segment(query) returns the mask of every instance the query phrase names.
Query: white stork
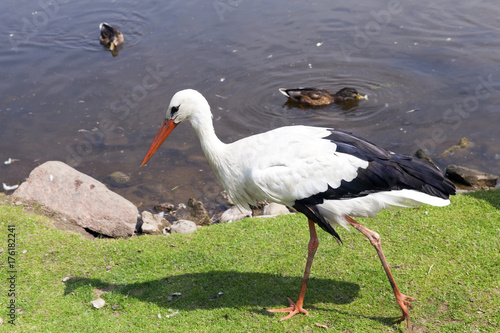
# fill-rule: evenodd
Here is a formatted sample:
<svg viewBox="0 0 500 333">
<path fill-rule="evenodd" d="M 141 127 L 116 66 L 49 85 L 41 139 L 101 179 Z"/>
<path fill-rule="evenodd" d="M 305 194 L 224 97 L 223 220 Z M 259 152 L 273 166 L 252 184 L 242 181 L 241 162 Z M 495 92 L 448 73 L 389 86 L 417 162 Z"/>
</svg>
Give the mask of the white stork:
<svg viewBox="0 0 500 333">
<path fill-rule="evenodd" d="M 379 235 L 356 222 L 352 217 L 374 217 L 380 210 L 394 206 L 415 206 L 422 203 L 438 206 L 449 205 L 449 195 L 455 194 L 455 187 L 439 170 L 427 163 L 414 160 L 410 157 L 393 153 L 378 147 L 372 143 L 350 133 L 334 129 L 305 126 L 287 126 L 245 138 L 229 144 L 222 143 L 215 134 L 210 107 L 206 99 L 197 91 L 189 89 L 177 92 L 173 97 L 166 113 L 166 117 L 151 145 L 141 165 L 142 166 L 149 160 L 175 127 L 183 121 L 189 121 L 197 133 L 207 160 L 230 197 L 236 205 L 247 208 L 259 201 L 269 201 L 287 205 L 302 213 L 308 218 L 310 237 L 307 262 L 301 288 L 297 302 L 290 301 L 289 308 L 268 310 L 270 312 L 289 312 L 280 321 L 299 313 L 309 314 L 303 307 L 303 302 L 310 270 L 318 244 L 315 223 L 340 241 L 340 237 L 332 227 L 339 225 L 346 228 L 350 225 L 365 235 L 375 248 L 394 292 L 396 300 L 402 311 L 400 322 L 406 320 L 409 327 L 408 305 L 415 299 L 400 293 L 383 253 Z"/>
</svg>

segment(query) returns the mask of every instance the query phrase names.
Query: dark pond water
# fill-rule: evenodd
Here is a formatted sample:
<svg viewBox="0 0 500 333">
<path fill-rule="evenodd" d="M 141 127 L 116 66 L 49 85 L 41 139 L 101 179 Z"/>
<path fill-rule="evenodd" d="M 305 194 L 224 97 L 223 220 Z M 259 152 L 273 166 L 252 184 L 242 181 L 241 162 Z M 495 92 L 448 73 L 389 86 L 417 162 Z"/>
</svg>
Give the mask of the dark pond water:
<svg viewBox="0 0 500 333">
<path fill-rule="evenodd" d="M 495 1 L 478 0 L 406 1 L 259 1 L 253 0 L 147 1 L 3 0 L 0 13 L 0 181 L 10 185 L 22 182 L 35 166 L 49 160 L 61 160 L 100 180 L 115 171 L 121 171 L 133 178 L 130 187 L 112 189 L 146 210 L 159 201 L 184 202 L 191 196 L 203 200 L 211 209 L 218 206 L 220 186 L 204 157 L 196 136 L 188 123 L 177 128 L 145 168 L 138 167 L 162 120 L 171 97 L 177 90 L 195 88 L 204 94 L 212 106 L 216 130 L 223 141 L 227 142 L 284 125 L 301 124 L 334 127 L 354 132 L 396 152 L 411 154 L 420 146 L 441 165 L 457 163 L 500 175 L 500 72 L 500 8 Z M 369 100 L 346 106 L 335 105 L 321 109 L 302 109 L 288 105 L 278 87 L 312 86 L 335 90 L 349 85 L 370 96 Z M 125 37 L 125 44 L 116 57 L 98 43 L 98 26 L 103 21 L 120 28 Z M 446 156 L 440 153 L 463 138 L 467 137 L 472 145 Z M 3 164 L 10 158 L 16 160 L 11 165 Z"/>
</svg>

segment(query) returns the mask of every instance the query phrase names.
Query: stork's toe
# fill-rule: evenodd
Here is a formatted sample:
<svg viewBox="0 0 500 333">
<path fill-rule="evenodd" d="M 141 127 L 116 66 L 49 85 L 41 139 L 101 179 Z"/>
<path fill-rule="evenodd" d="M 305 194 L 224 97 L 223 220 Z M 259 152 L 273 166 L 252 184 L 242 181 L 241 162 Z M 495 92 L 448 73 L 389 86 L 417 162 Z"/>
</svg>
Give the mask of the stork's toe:
<svg viewBox="0 0 500 333">
<path fill-rule="evenodd" d="M 280 322 L 288 319 L 299 313 L 303 313 L 308 316 L 310 314 L 306 310 L 301 307 L 303 306 L 298 305 L 295 303 L 289 298 L 287 298 L 290 304 L 290 307 L 277 309 L 269 309 L 266 311 L 274 313 L 285 312 L 286 312 L 290 313 L 288 315 L 284 317 L 279 320 Z"/>
<path fill-rule="evenodd" d="M 398 303 L 401 308 L 402 312 L 402 316 L 399 320 L 399 322 L 406 320 L 407 324 L 407 327 L 409 327 L 409 314 L 408 307 L 412 306 L 410 302 L 415 300 L 414 298 L 400 293 L 396 298 L 397 303 Z"/>
</svg>

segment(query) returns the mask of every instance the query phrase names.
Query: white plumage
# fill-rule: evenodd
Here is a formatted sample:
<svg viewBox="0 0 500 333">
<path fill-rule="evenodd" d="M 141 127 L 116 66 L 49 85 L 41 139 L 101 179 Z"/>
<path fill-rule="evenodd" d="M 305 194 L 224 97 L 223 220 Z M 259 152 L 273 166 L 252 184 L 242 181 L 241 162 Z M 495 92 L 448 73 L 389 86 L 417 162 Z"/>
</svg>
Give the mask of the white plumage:
<svg viewBox="0 0 500 333">
<path fill-rule="evenodd" d="M 412 298 L 401 294 L 396 286 L 382 252 L 379 235 L 356 223 L 351 217 L 374 217 L 380 210 L 398 206 L 410 206 L 424 203 L 437 206 L 449 205 L 448 195 L 454 194 L 454 187 L 434 166 L 413 160 L 409 157 L 388 152 L 365 140 L 349 133 L 332 129 L 306 126 L 292 126 L 279 128 L 228 144 L 221 142 L 215 134 L 209 104 L 201 94 L 194 90 L 184 90 L 174 94 L 167 111 L 166 118 L 145 157 L 142 166 L 148 161 L 174 128 L 183 121 L 189 120 L 197 133 L 206 157 L 223 186 L 234 203 L 244 208 L 262 201 L 277 202 L 294 208 L 308 217 L 311 236 L 308 261 L 299 300 L 284 310 L 271 310 L 275 312 L 291 312 L 285 319 L 299 312 L 308 313 L 302 307 L 303 299 L 310 268 L 318 244 L 314 223 L 340 240 L 333 227 L 337 224 L 347 228 L 350 224 L 368 237 L 376 249 L 393 287 L 396 299 L 403 312 L 401 320 L 408 319 L 407 305 Z"/>
<path fill-rule="evenodd" d="M 279 128 L 265 133 L 259 134 L 225 145 L 219 156 L 220 162 L 217 166 L 217 173 L 221 182 L 229 187 L 234 184 L 230 194 L 233 201 L 243 206 L 254 204 L 258 201 L 269 200 L 292 206 L 295 200 L 306 198 L 314 194 L 327 190 L 328 185 L 338 187 L 342 179 L 351 180 L 356 177 L 358 168 L 367 166 L 367 162 L 345 154 L 335 154 L 335 145 L 321 138 L 328 136 L 328 131 L 320 128 L 300 126 L 293 126 Z M 246 170 L 242 175 L 235 177 L 235 170 Z M 209 161 L 211 155 L 207 154 Z"/>
</svg>

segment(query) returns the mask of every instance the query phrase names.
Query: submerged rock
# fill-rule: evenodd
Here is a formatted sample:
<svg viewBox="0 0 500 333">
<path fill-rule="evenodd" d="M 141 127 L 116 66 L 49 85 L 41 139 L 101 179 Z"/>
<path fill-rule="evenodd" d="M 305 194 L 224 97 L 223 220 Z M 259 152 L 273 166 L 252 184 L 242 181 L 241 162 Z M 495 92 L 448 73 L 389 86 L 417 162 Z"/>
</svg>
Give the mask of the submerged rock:
<svg viewBox="0 0 500 333">
<path fill-rule="evenodd" d="M 486 189 L 490 188 L 495 187 L 498 180 L 498 176 L 492 174 L 488 174 L 477 170 L 461 166 L 451 165 L 446 167 L 445 171 L 449 179 L 460 184 L 477 188 Z"/>
<path fill-rule="evenodd" d="M 43 205 L 49 209 L 64 215 L 75 221 L 79 226 L 110 237 L 125 237 L 132 236 L 136 228 L 138 211 L 134 204 L 117 194 L 111 191 L 102 183 L 91 177 L 80 172 L 60 161 L 49 161 L 35 168 L 30 174 L 29 178 L 14 192 L 13 196 L 26 200 L 33 200 Z"/>
<path fill-rule="evenodd" d="M 445 156 L 457 149 L 461 149 L 466 148 L 470 146 L 470 144 L 469 140 L 465 137 L 459 141 L 459 143 L 450 147 L 441 153 L 441 156 Z"/>
<path fill-rule="evenodd" d="M 116 171 L 106 177 L 105 182 L 110 185 L 114 187 L 120 188 L 129 186 L 131 181 L 131 177 L 122 172 L 118 171 Z"/>
</svg>

